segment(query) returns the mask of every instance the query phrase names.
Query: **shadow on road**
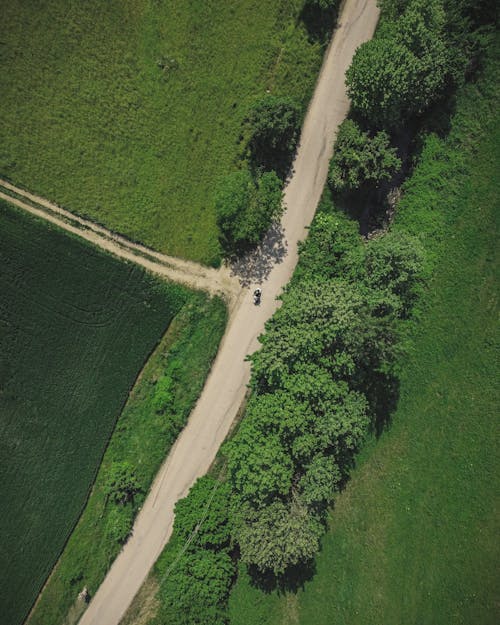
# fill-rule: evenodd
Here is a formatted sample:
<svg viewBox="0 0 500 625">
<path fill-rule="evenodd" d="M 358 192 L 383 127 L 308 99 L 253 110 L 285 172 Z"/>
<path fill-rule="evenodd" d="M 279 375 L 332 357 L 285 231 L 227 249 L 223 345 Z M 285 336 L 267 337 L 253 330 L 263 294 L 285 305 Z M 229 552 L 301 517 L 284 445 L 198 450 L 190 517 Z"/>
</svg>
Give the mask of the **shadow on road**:
<svg viewBox="0 0 500 625">
<path fill-rule="evenodd" d="M 276 222 L 271 227 L 267 233 L 262 243 L 255 249 L 248 251 L 241 258 L 236 260 L 231 263 L 231 275 L 237 277 L 242 287 L 248 287 L 250 284 L 261 283 L 267 278 L 274 265 L 282 262 L 287 253 L 287 242 L 284 238 L 283 230 L 280 223 Z"/>
</svg>

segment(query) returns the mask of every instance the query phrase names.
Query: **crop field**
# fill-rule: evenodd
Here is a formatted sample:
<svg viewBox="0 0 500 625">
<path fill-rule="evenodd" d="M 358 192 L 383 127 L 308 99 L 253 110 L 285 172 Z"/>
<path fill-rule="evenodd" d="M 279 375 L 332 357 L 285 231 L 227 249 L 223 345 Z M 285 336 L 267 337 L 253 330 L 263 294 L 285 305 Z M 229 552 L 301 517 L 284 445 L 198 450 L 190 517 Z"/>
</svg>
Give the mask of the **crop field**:
<svg viewBox="0 0 500 625">
<path fill-rule="evenodd" d="M 446 138 L 431 136 L 424 146 L 420 162 L 408 184 L 393 227 L 420 236 L 436 267 L 412 335 L 413 348 L 402 369 L 399 404 L 388 431 L 365 447 L 345 491 L 337 498 L 313 577 L 296 592 L 263 592 L 252 586 L 248 576 L 243 570 L 231 597 L 231 625 L 282 625 L 287 624 L 314 625 L 431 624 L 436 625 L 492 625 L 499 622 L 498 584 L 500 483 L 498 409 L 498 300 L 499 266 L 498 259 L 500 128 L 498 113 L 499 65 L 491 62 L 479 82 L 467 86 L 458 98 L 451 130 Z"/>
<path fill-rule="evenodd" d="M 191 298 L 190 292 L 178 286 L 161 283 L 134 266 L 119 262 L 53 228 L 47 227 L 0 202 L 0 419 L 1 443 L 0 462 L 2 513 L 0 517 L 0 621 L 12 625 L 22 622 L 69 535 L 82 509 L 111 433 L 132 385 L 143 364 L 174 317 Z"/>
<path fill-rule="evenodd" d="M 300 17 L 305 0 L 240 0 L 236 2 L 179 0 L 152 2 L 148 0 L 88 0 L 47 0 L 42 3 L 23 0 L 4 0 L 0 28 L 0 175 L 89 218 L 164 252 L 215 265 L 220 258 L 213 204 L 215 182 L 234 168 L 242 156 L 241 125 L 250 104 L 267 92 L 291 95 L 305 106 L 313 90 L 324 47 Z"/>
</svg>

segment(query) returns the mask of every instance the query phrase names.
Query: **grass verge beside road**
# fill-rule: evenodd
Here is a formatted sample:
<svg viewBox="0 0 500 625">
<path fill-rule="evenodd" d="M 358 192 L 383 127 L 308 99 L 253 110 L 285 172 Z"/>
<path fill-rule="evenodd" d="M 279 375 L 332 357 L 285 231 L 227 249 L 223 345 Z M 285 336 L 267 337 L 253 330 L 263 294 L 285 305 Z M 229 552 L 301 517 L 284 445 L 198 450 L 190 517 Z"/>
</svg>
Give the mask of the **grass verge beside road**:
<svg viewBox="0 0 500 625">
<path fill-rule="evenodd" d="M 313 578 L 296 593 L 265 593 L 252 587 L 243 569 L 229 603 L 232 625 L 336 624 L 469 624 L 488 625 L 498 622 L 499 493 L 498 362 L 498 178 L 500 135 L 497 107 L 499 82 L 493 53 L 482 79 L 462 89 L 447 138 L 427 137 L 418 165 L 406 187 L 393 228 L 419 236 L 427 251 L 432 278 L 424 295 L 411 337 L 412 349 L 402 368 L 399 403 L 390 427 L 378 441 L 371 440 L 360 454 L 344 493 L 337 498 Z"/>
</svg>

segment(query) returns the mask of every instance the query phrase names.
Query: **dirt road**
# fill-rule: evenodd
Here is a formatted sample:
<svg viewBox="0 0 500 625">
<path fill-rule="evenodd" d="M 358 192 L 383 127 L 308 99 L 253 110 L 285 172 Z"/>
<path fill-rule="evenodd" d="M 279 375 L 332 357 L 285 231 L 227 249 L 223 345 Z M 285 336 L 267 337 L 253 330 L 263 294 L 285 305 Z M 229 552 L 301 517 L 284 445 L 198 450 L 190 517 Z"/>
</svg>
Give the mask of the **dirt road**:
<svg viewBox="0 0 500 625">
<path fill-rule="evenodd" d="M 131 261 L 142 266 L 152 272 L 195 289 L 225 296 L 232 308 L 240 292 L 240 283 L 226 265 L 217 270 L 189 261 L 164 255 L 120 236 L 95 223 L 78 216 L 41 197 L 19 188 L 7 181 L 0 178 L 0 198 L 24 210 L 84 239 L 106 251 L 124 260 Z"/>
<path fill-rule="evenodd" d="M 262 284 L 263 296 L 261 307 L 254 307 L 250 290 L 243 290 L 237 301 L 217 357 L 200 398 L 186 426 L 158 474 L 135 524 L 132 536 L 116 560 L 80 621 L 80 625 L 117 625 L 128 607 L 171 534 L 175 501 L 187 493 L 193 482 L 207 471 L 228 432 L 243 398 L 250 373 L 245 357 L 258 347 L 257 337 L 263 330 L 265 322 L 279 305 L 276 299 L 291 276 L 297 261 L 297 242 L 305 237 L 307 227 L 312 219 L 325 182 L 334 139 L 338 126 L 345 116 L 349 106 L 345 91 L 344 75 L 355 50 L 362 42 L 371 38 L 378 19 L 376 0 L 346 0 L 331 46 L 325 58 L 323 67 L 305 123 L 294 167 L 294 174 L 285 191 L 286 211 L 282 220 L 282 231 L 267 243 L 268 251 L 263 258 L 257 258 L 254 279 Z M 247 283 L 252 284 L 252 272 L 246 275 Z"/>
</svg>

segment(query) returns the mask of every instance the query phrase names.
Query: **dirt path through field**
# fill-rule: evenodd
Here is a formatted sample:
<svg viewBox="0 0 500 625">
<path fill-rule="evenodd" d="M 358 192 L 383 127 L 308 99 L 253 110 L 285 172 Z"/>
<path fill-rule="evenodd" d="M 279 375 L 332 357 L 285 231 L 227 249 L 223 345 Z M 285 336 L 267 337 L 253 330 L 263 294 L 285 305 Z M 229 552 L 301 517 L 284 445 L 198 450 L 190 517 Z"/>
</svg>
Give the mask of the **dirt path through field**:
<svg viewBox="0 0 500 625">
<path fill-rule="evenodd" d="M 152 272 L 195 289 L 225 296 L 232 308 L 241 290 L 239 281 L 224 264 L 220 269 L 214 269 L 189 261 L 164 255 L 139 244 L 130 241 L 124 237 L 114 233 L 99 225 L 74 214 L 45 199 L 17 187 L 11 183 L 0 178 L 0 198 L 90 242 L 100 248 L 120 258 L 140 265 Z"/>
<path fill-rule="evenodd" d="M 290 278 L 297 262 L 297 242 L 306 237 L 306 229 L 312 219 L 323 189 L 337 128 L 347 113 L 349 105 L 345 90 L 344 75 L 356 48 L 373 35 L 379 13 L 375 0 L 346 0 L 339 19 L 339 24 L 327 54 L 305 122 L 300 145 L 294 165 L 294 174 L 285 190 L 286 210 L 279 229 L 266 243 L 269 250 L 245 271 L 237 270 L 239 277 L 243 274 L 249 289 L 242 289 L 235 305 L 217 357 L 200 398 L 184 429 L 159 472 L 134 526 L 133 534 L 117 558 L 81 620 L 79 625 L 118 625 L 121 619 L 171 534 L 175 501 L 186 494 L 195 480 L 207 471 L 229 430 L 244 397 L 251 370 L 244 357 L 258 347 L 257 337 L 263 331 L 265 322 L 273 313 L 279 304 L 276 299 Z M 251 291 L 256 282 L 262 283 L 263 297 L 261 307 L 253 306 Z"/>
</svg>

